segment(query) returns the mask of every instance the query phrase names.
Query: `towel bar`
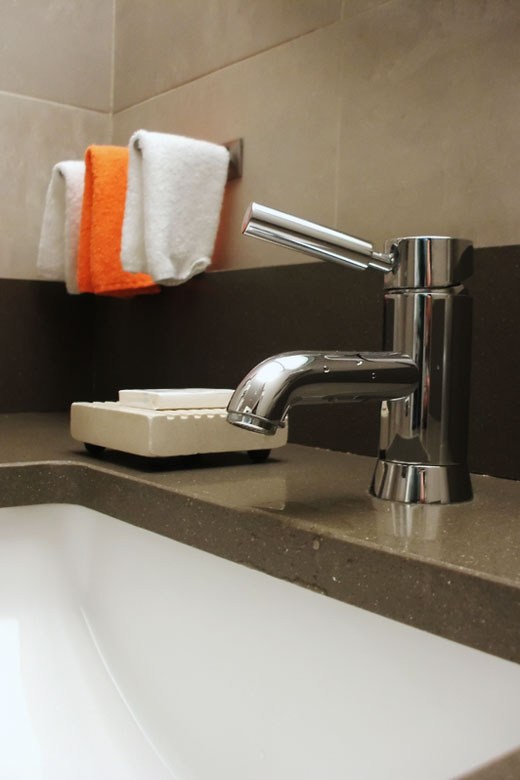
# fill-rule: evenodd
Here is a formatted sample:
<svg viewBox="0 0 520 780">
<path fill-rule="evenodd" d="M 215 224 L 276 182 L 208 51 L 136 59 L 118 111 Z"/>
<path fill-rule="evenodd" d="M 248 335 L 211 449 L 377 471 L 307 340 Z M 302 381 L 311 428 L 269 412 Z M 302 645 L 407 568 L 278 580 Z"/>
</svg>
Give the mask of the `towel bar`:
<svg viewBox="0 0 520 780">
<path fill-rule="evenodd" d="M 243 139 L 240 138 L 221 144 L 228 149 L 230 156 L 227 180 L 230 181 L 242 177 L 243 145 Z M 138 150 L 140 150 L 139 138 L 134 139 L 134 147 Z"/>
</svg>

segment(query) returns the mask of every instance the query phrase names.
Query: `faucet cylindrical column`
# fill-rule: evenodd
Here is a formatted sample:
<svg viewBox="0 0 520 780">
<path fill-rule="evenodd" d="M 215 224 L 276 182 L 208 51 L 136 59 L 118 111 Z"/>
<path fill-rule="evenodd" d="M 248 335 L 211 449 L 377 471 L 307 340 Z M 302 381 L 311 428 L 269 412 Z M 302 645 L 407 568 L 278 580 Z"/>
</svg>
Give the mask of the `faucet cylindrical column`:
<svg viewBox="0 0 520 780">
<path fill-rule="evenodd" d="M 436 502 L 460 501 L 471 498 L 472 494 L 467 464 L 467 443 L 469 410 L 472 302 L 463 286 L 455 283 L 471 273 L 471 244 L 453 239 L 424 239 L 400 239 L 406 244 L 399 253 L 395 272 L 386 276 L 385 285 L 390 288 L 385 296 L 385 347 L 409 355 L 418 367 L 419 379 L 417 387 L 408 398 L 388 401 L 383 407 L 379 458 L 371 491 L 379 497 L 405 501 Z M 408 248 L 406 241 L 415 242 L 418 252 Z M 431 241 L 438 242 L 438 256 L 432 249 Z M 410 288 L 398 287 L 404 283 L 417 284 Z"/>
</svg>

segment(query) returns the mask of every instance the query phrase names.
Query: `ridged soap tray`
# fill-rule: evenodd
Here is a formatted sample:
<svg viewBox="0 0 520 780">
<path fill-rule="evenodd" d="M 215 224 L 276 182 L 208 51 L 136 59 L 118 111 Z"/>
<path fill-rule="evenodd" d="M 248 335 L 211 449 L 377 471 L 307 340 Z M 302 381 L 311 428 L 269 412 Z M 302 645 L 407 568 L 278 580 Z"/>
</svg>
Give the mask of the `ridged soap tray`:
<svg viewBox="0 0 520 780">
<path fill-rule="evenodd" d="M 112 449 L 147 457 L 166 457 L 238 451 L 247 451 L 253 460 L 261 460 L 267 457 L 271 449 L 287 444 L 288 430 L 287 426 L 278 430 L 273 437 L 247 431 L 228 424 L 225 406 L 197 408 L 148 408 L 154 403 L 163 405 L 166 392 L 173 393 L 182 391 L 121 391 L 120 396 L 126 398 L 126 402 L 76 402 L 71 405 L 71 436 L 84 444 L 89 452 L 96 454 L 106 447 Z M 233 391 L 214 391 L 221 405 L 228 392 L 226 403 Z M 186 394 L 195 392 L 187 389 L 182 397 L 184 405 L 195 405 L 196 401 L 187 399 Z M 208 402 L 208 391 L 197 389 L 200 398 Z M 133 399 L 127 393 L 135 393 L 134 401 L 140 406 L 127 405 Z M 156 394 L 155 400 L 145 393 Z M 175 403 L 171 399 L 166 403 Z"/>
</svg>

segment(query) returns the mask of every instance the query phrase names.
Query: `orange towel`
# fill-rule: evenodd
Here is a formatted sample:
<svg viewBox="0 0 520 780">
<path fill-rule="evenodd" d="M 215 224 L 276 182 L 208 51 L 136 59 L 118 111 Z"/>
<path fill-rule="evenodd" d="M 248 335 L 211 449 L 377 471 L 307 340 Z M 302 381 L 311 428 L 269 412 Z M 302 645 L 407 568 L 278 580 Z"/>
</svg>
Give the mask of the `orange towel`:
<svg viewBox="0 0 520 780">
<path fill-rule="evenodd" d="M 92 145 L 88 148 L 85 155 L 85 181 L 80 232 L 78 258 L 78 286 L 80 292 L 89 292 L 117 297 L 131 297 L 138 294 L 155 293 L 161 291 L 149 275 L 142 273 L 135 274 L 123 271 L 120 258 L 122 229 L 125 205 L 129 151 L 126 147 Z"/>
</svg>

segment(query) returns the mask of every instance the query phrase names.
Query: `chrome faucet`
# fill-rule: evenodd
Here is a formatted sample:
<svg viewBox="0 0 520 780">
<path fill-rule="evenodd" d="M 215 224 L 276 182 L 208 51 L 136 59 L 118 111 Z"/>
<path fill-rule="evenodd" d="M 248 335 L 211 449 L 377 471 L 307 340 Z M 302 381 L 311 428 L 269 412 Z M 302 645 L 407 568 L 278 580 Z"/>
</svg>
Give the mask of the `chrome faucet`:
<svg viewBox="0 0 520 780">
<path fill-rule="evenodd" d="M 250 371 L 237 388 L 228 406 L 228 422 L 252 431 L 273 434 L 283 424 L 291 406 L 298 404 L 375 400 L 382 401 L 379 455 L 370 490 L 378 498 L 409 503 L 448 503 L 468 500 L 473 496 L 467 464 L 467 450 L 472 302 L 461 282 L 473 274 L 472 243 L 466 240 L 434 236 L 403 237 L 386 241 L 384 253 L 377 253 L 369 242 L 275 210 L 253 203 L 246 214 L 242 232 L 320 258 L 361 270 L 372 267 L 385 273 L 384 352 L 288 352 L 268 358 Z"/>
</svg>

